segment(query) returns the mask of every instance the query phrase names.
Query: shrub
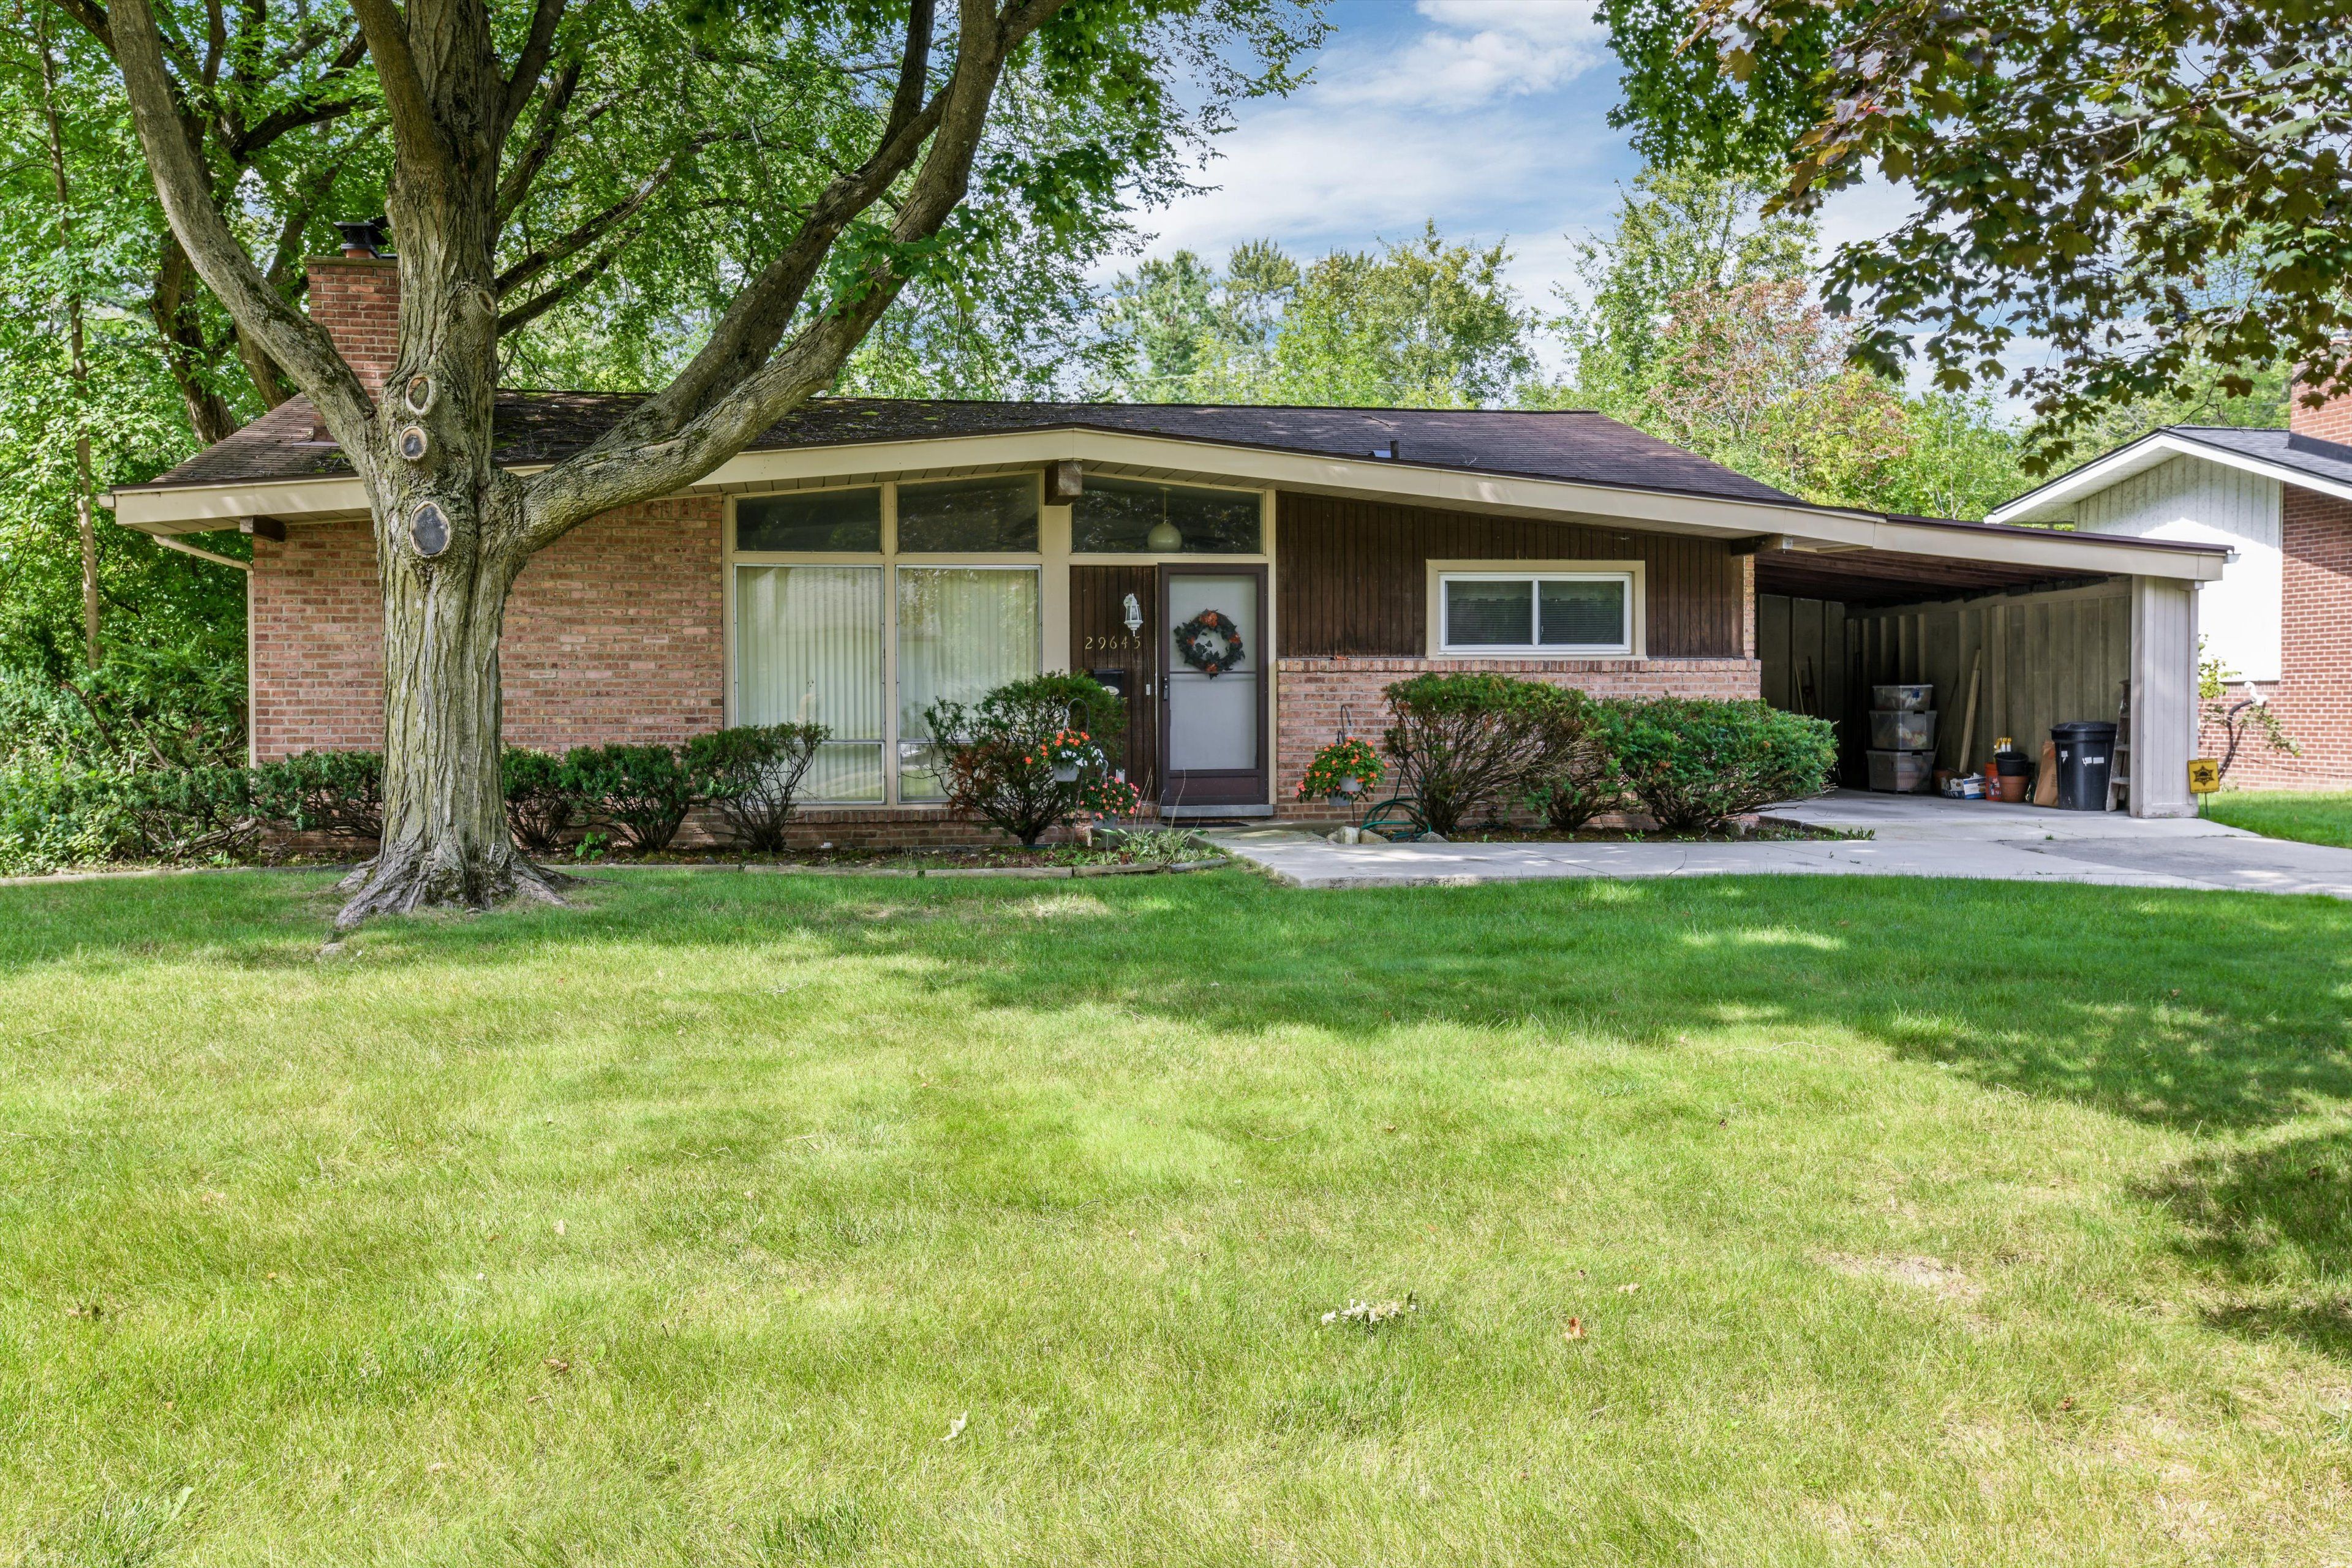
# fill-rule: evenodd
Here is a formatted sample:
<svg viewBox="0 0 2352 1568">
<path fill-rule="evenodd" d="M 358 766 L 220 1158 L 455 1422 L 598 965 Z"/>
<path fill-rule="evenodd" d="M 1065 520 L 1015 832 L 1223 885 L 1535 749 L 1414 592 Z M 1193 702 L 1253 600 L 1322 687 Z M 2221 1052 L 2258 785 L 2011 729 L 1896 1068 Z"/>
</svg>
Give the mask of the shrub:
<svg viewBox="0 0 2352 1568">
<path fill-rule="evenodd" d="M 1628 794 L 1667 832 L 1705 831 L 1772 802 L 1816 795 L 1828 787 L 1836 761 L 1834 731 L 1829 721 L 1772 709 L 1761 701 L 1665 698 L 1604 706 L 1611 749 Z"/>
<path fill-rule="evenodd" d="M 784 847 L 787 827 L 803 779 L 830 730 L 819 724 L 784 724 L 732 728 L 693 738 L 686 748 L 687 766 L 739 846 L 759 852 L 776 853 Z"/>
<path fill-rule="evenodd" d="M 1549 687 L 1525 802 L 1558 832 L 1575 832 L 1602 813 L 1619 808 L 1624 794 L 1609 736 L 1605 705 L 1573 689 Z"/>
<path fill-rule="evenodd" d="M 143 857 L 166 861 L 220 857 L 241 858 L 252 853 L 265 822 L 254 804 L 255 771 L 239 767 L 209 765 L 185 768 L 142 770 L 125 776 L 116 795 Z"/>
<path fill-rule="evenodd" d="M 351 838 L 381 838 L 383 828 L 383 760 L 380 753 L 362 751 L 310 751 L 251 770 L 252 807 L 261 816 L 302 829 Z"/>
<path fill-rule="evenodd" d="M 668 847 L 700 792 L 676 748 L 658 744 L 617 744 L 598 748 L 576 748 L 567 753 L 562 764 L 577 781 L 578 793 L 593 817 L 614 829 L 631 850 L 640 855 L 656 853 Z"/>
<path fill-rule="evenodd" d="M 572 824 L 581 805 L 580 780 L 562 758 L 528 748 L 508 745 L 501 759 L 501 779 L 509 826 L 518 843 L 529 852 L 544 855 L 558 849 L 561 837 Z"/>
<path fill-rule="evenodd" d="M 1401 789 L 1418 799 L 1423 816 L 1433 831 L 1449 837 L 1475 812 L 1524 795 L 1543 756 L 1542 737 L 1557 706 L 1555 688 L 1488 673 L 1424 674 L 1389 685 L 1385 692 L 1394 720 L 1383 737 L 1384 749 L 1397 761 Z"/>
<path fill-rule="evenodd" d="M 1136 791 L 1111 776 L 1104 743 L 1124 730 L 1125 708 L 1118 695 L 1085 675 L 1054 674 L 1013 682 L 990 692 L 976 703 L 934 702 L 924 718 L 942 762 L 941 776 L 951 809 L 982 818 L 1033 847 L 1049 829 L 1083 811 L 1119 816 L 1134 810 Z M 1056 780 L 1055 761 L 1076 767 L 1076 779 Z"/>
</svg>

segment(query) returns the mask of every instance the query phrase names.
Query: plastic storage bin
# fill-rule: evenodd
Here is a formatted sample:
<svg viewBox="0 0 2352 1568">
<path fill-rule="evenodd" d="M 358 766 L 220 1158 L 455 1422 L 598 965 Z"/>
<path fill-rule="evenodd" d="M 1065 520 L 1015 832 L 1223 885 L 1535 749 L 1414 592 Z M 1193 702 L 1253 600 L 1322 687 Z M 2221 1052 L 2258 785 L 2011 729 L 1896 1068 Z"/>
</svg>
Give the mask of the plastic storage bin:
<svg viewBox="0 0 2352 1568">
<path fill-rule="evenodd" d="M 1872 749 L 1867 752 L 1870 788 L 1874 792 L 1916 793 L 1930 788 L 1933 773 L 1933 752 Z"/>
<path fill-rule="evenodd" d="M 1932 683 L 1873 685 L 1871 707 L 1875 710 L 1923 711 L 1928 708 L 1934 689 Z"/>
<path fill-rule="evenodd" d="M 1901 710 L 1874 710 L 1870 716 L 1870 748 L 1889 751 L 1929 751 L 1935 747 L 1936 714 L 1932 711 Z"/>
</svg>

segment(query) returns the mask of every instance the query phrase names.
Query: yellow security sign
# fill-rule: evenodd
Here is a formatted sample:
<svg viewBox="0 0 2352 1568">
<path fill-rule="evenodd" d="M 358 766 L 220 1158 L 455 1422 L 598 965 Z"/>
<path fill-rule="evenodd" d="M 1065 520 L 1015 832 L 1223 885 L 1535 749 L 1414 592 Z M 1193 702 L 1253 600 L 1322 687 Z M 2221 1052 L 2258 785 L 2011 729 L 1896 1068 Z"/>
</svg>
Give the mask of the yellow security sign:
<svg viewBox="0 0 2352 1568">
<path fill-rule="evenodd" d="M 2206 795 L 2217 792 L 2221 788 L 2221 773 L 2220 763 L 2211 759 L 2193 759 L 2188 764 L 2189 787 L 2193 794 Z"/>
</svg>

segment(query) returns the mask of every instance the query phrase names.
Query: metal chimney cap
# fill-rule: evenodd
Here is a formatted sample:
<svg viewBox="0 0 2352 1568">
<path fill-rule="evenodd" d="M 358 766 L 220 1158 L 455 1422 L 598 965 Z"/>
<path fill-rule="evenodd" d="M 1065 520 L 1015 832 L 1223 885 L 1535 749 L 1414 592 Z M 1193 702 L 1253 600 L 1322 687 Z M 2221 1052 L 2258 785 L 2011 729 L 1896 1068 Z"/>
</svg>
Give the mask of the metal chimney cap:
<svg viewBox="0 0 2352 1568">
<path fill-rule="evenodd" d="M 382 215 L 369 219 L 337 222 L 333 224 L 341 236 L 341 253 L 345 258 L 362 258 L 382 257 L 388 238 L 388 219 Z"/>
</svg>

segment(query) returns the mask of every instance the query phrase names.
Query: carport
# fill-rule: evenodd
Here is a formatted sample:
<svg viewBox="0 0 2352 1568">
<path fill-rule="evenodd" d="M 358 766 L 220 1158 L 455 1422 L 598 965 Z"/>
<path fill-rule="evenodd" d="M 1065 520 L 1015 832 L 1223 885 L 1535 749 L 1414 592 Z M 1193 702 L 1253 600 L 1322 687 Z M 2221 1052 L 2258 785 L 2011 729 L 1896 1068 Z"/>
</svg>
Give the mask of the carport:
<svg viewBox="0 0 2352 1568">
<path fill-rule="evenodd" d="M 2228 553 L 2223 547 L 1893 515 L 1883 520 L 1870 541 L 1825 544 L 1792 536 L 1761 542 L 1756 561 L 1757 647 L 1765 700 L 1777 707 L 1830 719 L 1839 725 L 1843 783 L 1865 785 L 1871 685 L 1931 682 L 1937 713 L 1934 766 L 1959 772 L 1983 768 L 2002 735 L 2036 755 L 2053 723 L 2084 719 L 2119 723 L 2118 804 L 2140 817 L 2193 814 L 2186 771 L 2197 743 L 2195 585 L 2218 578 Z M 1977 686 L 1974 726 L 1968 723 L 1971 675 Z"/>
</svg>

